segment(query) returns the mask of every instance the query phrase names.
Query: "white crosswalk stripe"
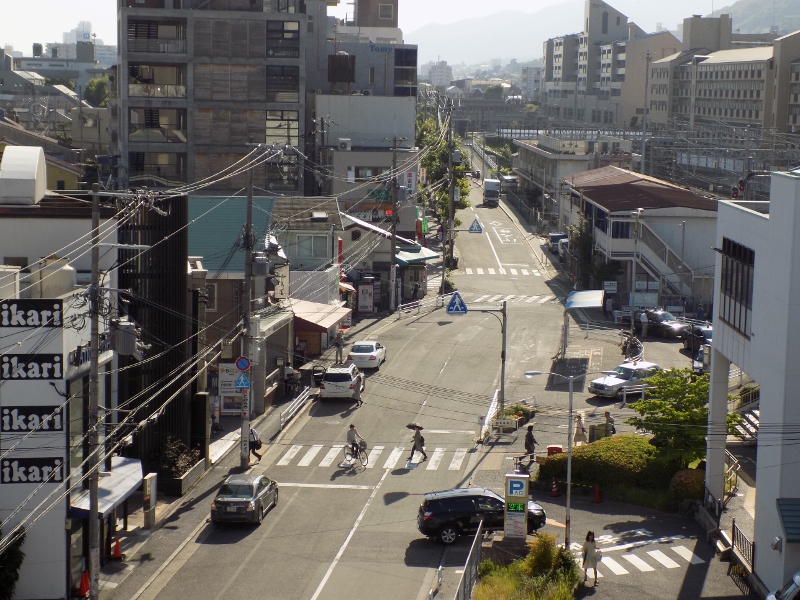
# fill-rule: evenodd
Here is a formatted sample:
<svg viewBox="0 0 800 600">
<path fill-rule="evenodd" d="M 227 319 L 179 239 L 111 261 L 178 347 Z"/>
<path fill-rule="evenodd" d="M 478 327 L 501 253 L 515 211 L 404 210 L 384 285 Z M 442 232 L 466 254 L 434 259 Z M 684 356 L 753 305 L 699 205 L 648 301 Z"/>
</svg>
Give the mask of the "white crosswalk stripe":
<svg viewBox="0 0 800 600">
<path fill-rule="evenodd" d="M 343 458 L 343 444 L 335 444 L 326 451 L 322 459 L 319 459 L 325 446 L 321 444 L 306 445 L 298 444 L 289 447 L 277 462 L 275 466 L 289 466 L 293 464 L 298 467 L 329 467 L 334 464 L 339 464 Z M 435 471 L 447 465 L 448 470 L 460 470 L 468 453 L 468 448 L 460 448 L 452 449 L 437 447 L 429 455 L 428 460 L 425 465 L 426 470 Z M 403 455 L 410 452 L 410 448 L 398 447 L 392 447 L 382 467 L 392 469 L 402 462 Z M 367 468 L 378 468 L 382 456 L 386 455 L 387 447 L 381 445 L 377 445 L 368 450 L 368 461 Z M 422 453 L 416 452 L 412 460 L 406 463 L 410 465 L 421 465 L 423 457 Z"/>
<path fill-rule="evenodd" d="M 466 267 L 465 272 L 467 275 L 471 275 L 473 271 L 472 272 L 472 268 L 467 268 Z"/>
<path fill-rule="evenodd" d="M 481 268 L 477 268 L 476 270 L 478 275 L 483 275 L 484 273 L 483 269 Z"/>
<path fill-rule="evenodd" d="M 561 304 L 565 298 L 551 295 L 540 296 L 538 295 L 529 296 L 523 295 L 507 295 L 499 294 L 495 295 L 485 294 L 471 300 L 466 298 L 467 304 L 476 303 L 484 303 L 482 302 L 492 303 L 504 301 L 511 303 L 529 303 L 538 302 L 538 304 L 552 303 L 557 304 Z"/>
<path fill-rule="evenodd" d="M 488 302 L 494 302 L 498 300 L 504 296 L 501 294 L 499 295 L 497 295 L 493 296 L 486 301 Z"/>
<path fill-rule="evenodd" d="M 493 268 L 488 268 L 488 274 L 490 275 L 494 275 L 495 273 L 495 269 Z"/>
<path fill-rule="evenodd" d="M 542 304 L 550 300 L 556 299 L 555 298 L 555 296 L 550 295 L 546 295 L 548 296 L 545 296 L 538 301 L 539 304 Z"/>
<path fill-rule="evenodd" d="M 538 296 L 530 296 L 529 298 L 525 299 L 525 303 L 531 303 L 538 299 L 540 296 L 536 295 Z"/>
<path fill-rule="evenodd" d="M 492 295 L 489 294 L 487 294 L 482 296 L 472 301 L 475 302 L 481 302 L 487 299 Z"/>
<path fill-rule="evenodd" d="M 503 296 L 502 301 L 511 302 L 515 297 L 515 295 L 508 295 L 504 297 Z"/>
<path fill-rule="evenodd" d="M 527 270 L 525 269 L 521 269 L 521 273 L 523 276 L 527 276 L 529 274 Z"/>
<path fill-rule="evenodd" d="M 500 267 L 499 269 L 499 273 L 500 275 L 504 275 L 506 274 L 506 270 L 504 268 Z"/>
<path fill-rule="evenodd" d="M 541 273 L 538 271 L 533 271 L 533 275 L 537 277 L 541 277 Z"/>
<path fill-rule="evenodd" d="M 628 561 L 632 565 L 638 569 L 642 572 L 648 572 L 656 570 L 646 562 L 637 556 L 632 554 L 625 554 L 621 557 Z"/>
<path fill-rule="evenodd" d="M 680 556 L 692 564 L 701 564 L 706 562 L 688 549 L 682 546 L 673 546 L 671 549 Z"/>
<path fill-rule="evenodd" d="M 516 269 L 510 269 L 510 274 L 516 276 L 518 273 Z"/>
<path fill-rule="evenodd" d="M 485 268 L 479 267 L 465 267 L 463 274 L 466 275 L 508 275 L 514 277 L 521 275 L 524 276 L 529 276 L 541 277 L 542 275 L 540 271 L 536 269 L 518 269 L 512 268 L 506 269 L 502 267 L 489 267 Z"/>
<path fill-rule="evenodd" d="M 652 551 L 648 551 L 647 554 L 662 565 L 667 568 L 678 568 L 681 566 L 676 562 L 674 561 L 661 551 L 659 550 L 654 550 Z"/>
<path fill-rule="evenodd" d="M 625 568 L 612 558 L 604 555 L 600 561 L 603 567 L 606 567 L 610 570 L 616 575 L 625 575 L 629 573 Z"/>
</svg>

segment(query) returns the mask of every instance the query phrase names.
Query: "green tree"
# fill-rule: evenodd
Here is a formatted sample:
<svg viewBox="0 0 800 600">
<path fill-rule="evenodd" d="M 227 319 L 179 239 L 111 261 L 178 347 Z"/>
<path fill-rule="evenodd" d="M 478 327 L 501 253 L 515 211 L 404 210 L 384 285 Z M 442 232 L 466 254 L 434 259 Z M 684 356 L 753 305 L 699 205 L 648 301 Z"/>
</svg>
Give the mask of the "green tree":
<svg viewBox="0 0 800 600">
<path fill-rule="evenodd" d="M 423 157 L 422 165 L 426 170 L 427 186 L 433 190 L 427 192 L 432 206 L 441 222 L 446 222 L 449 217 L 449 187 L 443 183 L 447 180 L 447 171 L 449 156 L 446 139 L 435 120 L 429 119 L 418 122 L 416 141 L 419 148 L 430 151 Z M 469 185 L 466 179 L 466 167 L 462 165 L 455 165 L 453 170 L 460 193 L 460 200 L 454 204 L 456 211 L 469 207 Z M 460 147 L 460 140 L 454 140 L 454 147 Z M 457 219 L 456 225 L 460 224 Z"/>
<path fill-rule="evenodd" d="M 2 552 L 0 552 L 0 600 L 11 600 L 14 596 L 16 585 L 19 578 L 19 570 L 24 559 L 25 555 L 21 548 L 25 540 L 25 533 L 21 532 L 11 544 Z M 0 529 L 0 541 L 2 538 L 2 532 Z M 12 535 L 16 534 L 16 529 Z"/>
<path fill-rule="evenodd" d="M 74 91 L 76 85 L 74 81 L 70 79 L 66 78 L 45 78 L 45 85 L 62 85 Z"/>
<path fill-rule="evenodd" d="M 109 97 L 109 92 L 108 88 L 109 80 L 107 76 L 90 80 L 84 89 L 83 99 L 94 107 L 101 107 L 105 106 Z"/>
<path fill-rule="evenodd" d="M 491 99 L 503 99 L 503 88 L 501 84 L 496 84 L 488 87 L 484 92 L 484 98 Z"/>
<path fill-rule="evenodd" d="M 708 374 L 698 375 L 687 369 L 672 369 L 661 371 L 646 381 L 648 388 L 645 397 L 629 405 L 640 416 L 625 420 L 628 424 L 653 434 L 652 443 L 661 448 L 668 458 L 678 460 L 683 468 L 694 460 L 705 456 L 707 435 L 709 378 Z M 736 414 L 728 414 L 726 426 L 728 435 L 737 435 L 736 426 L 742 419 Z"/>
</svg>

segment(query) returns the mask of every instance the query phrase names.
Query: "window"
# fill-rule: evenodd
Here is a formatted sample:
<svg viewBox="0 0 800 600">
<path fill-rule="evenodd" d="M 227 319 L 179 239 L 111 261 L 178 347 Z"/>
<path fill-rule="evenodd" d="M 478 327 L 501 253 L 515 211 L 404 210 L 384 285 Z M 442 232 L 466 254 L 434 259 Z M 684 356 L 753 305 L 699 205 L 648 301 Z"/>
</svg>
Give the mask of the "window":
<svg viewBox="0 0 800 600">
<path fill-rule="evenodd" d="M 353 230 L 351 233 L 351 241 L 356 241 L 360 239 L 361 237 L 362 232 L 359 230 Z"/>
<path fill-rule="evenodd" d="M 298 235 L 297 244 L 298 256 L 302 258 L 328 258 L 328 253 L 327 247 L 328 245 L 328 238 L 325 236 Z"/>
<path fill-rule="evenodd" d="M 602 33 L 607 35 L 608 31 L 608 27 L 609 17 L 608 12 L 603 12 L 602 17 Z"/>
<path fill-rule="evenodd" d="M 270 102 L 299 102 L 299 67 L 295 66 L 266 66 L 266 87 L 267 91 L 265 101 Z"/>
<path fill-rule="evenodd" d="M 376 68 L 372 66 L 370 67 L 369 68 L 369 80 L 368 80 L 370 85 L 374 85 L 376 80 Z"/>
<path fill-rule="evenodd" d="M 754 273 L 754 251 L 727 238 L 723 238 L 722 257 L 722 271 L 720 283 L 720 292 L 721 302 L 719 308 L 719 317 L 734 329 L 749 338 L 749 328 L 751 323 Z"/>
<path fill-rule="evenodd" d="M 393 5 L 391 4 L 379 4 L 379 13 L 378 18 L 381 20 L 393 20 L 394 16 Z"/>
<path fill-rule="evenodd" d="M 204 296 L 206 304 L 206 312 L 215 312 L 217 309 L 217 284 L 207 284 L 205 288 L 204 294 L 201 294 L 201 297 Z"/>
<path fill-rule="evenodd" d="M 299 22 L 293 21 L 267 21 L 266 40 L 266 50 L 268 58 L 297 58 L 301 55 L 299 49 L 300 45 Z"/>
<path fill-rule="evenodd" d="M 268 110 L 266 113 L 266 121 L 265 126 L 266 130 L 265 141 L 266 144 L 275 144 L 282 146 L 288 143 L 293 146 L 299 146 L 299 112 L 290 110 Z"/>
</svg>

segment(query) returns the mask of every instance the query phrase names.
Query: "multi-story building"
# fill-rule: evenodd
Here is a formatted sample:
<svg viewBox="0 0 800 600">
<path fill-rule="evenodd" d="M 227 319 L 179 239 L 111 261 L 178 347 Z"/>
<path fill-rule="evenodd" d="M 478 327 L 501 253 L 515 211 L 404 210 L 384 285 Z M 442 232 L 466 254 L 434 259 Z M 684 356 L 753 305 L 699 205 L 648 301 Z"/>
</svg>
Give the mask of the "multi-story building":
<svg viewBox="0 0 800 600">
<path fill-rule="evenodd" d="M 255 143 L 298 148 L 300 132 L 305 130 L 303 107 L 305 92 L 305 41 L 310 24 L 299 0 L 254 2 L 233 0 L 211 3 L 192 0 L 182 2 L 177 9 L 171 0 L 123 0 L 118 11 L 121 35 L 119 50 L 119 144 L 121 160 L 127 172 L 120 177 L 122 187 L 142 185 L 170 187 L 214 177 L 247 155 Z M 287 150 L 279 161 L 263 162 L 253 169 L 253 185 L 277 193 L 294 194 L 303 189 L 303 172 L 298 154 Z M 229 179 L 219 180 L 208 187 L 214 190 L 240 189 L 246 184 L 243 170 Z"/>
<path fill-rule="evenodd" d="M 556 122 L 628 127 L 635 115 L 643 113 L 645 78 L 647 61 L 674 53 L 679 46 L 678 40 L 670 33 L 665 31 L 649 34 L 629 21 L 627 17 L 606 3 L 587 0 L 584 11 L 584 30 L 580 33 L 549 39 L 544 44 L 543 100 L 547 116 Z"/>
<path fill-rule="evenodd" d="M 521 75 L 521 85 L 523 98 L 527 101 L 532 100 L 539 100 L 541 95 L 544 67 L 523 67 Z"/>
<path fill-rule="evenodd" d="M 432 84 L 433 85 L 438 88 L 448 87 L 453 79 L 453 72 L 452 67 L 448 65 L 446 61 L 439 61 L 432 65 L 429 72 L 429 79 Z"/>
</svg>

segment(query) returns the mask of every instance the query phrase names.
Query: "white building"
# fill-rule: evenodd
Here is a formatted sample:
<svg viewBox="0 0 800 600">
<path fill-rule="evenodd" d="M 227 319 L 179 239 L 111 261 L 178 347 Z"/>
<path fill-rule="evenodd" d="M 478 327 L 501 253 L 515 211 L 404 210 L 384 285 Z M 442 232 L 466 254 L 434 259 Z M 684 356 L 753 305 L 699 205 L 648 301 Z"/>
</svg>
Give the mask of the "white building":
<svg viewBox="0 0 800 600">
<path fill-rule="evenodd" d="M 442 88 L 450 85 L 450 84 L 453 79 L 453 71 L 452 67 L 448 65 L 446 61 L 440 61 L 433 64 L 430 69 L 429 78 L 432 84 L 436 87 Z"/>
<path fill-rule="evenodd" d="M 800 429 L 800 404 L 797 393 L 800 377 L 797 365 L 800 354 L 800 326 L 796 308 L 800 291 L 800 263 L 795 245 L 800 239 L 800 170 L 787 173 L 772 172 L 770 202 L 724 200 L 719 203 L 716 237 L 716 280 L 713 309 L 714 337 L 711 359 L 711 375 L 706 486 L 715 499 L 722 499 L 724 494 L 726 437 L 723 426 L 727 414 L 728 374 L 731 362 L 753 378 L 760 388 L 758 445 L 756 467 L 757 494 L 754 520 L 754 574 L 771 590 L 779 589 L 788 578 L 800 569 L 800 528 L 796 517 L 800 499 L 800 449 L 794 433 Z"/>
</svg>

